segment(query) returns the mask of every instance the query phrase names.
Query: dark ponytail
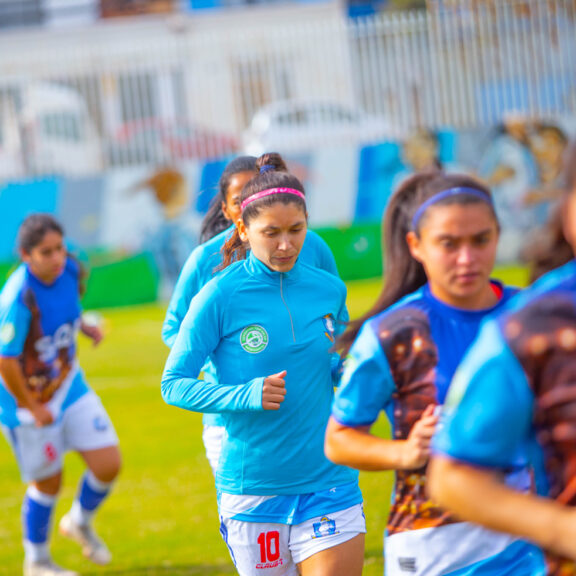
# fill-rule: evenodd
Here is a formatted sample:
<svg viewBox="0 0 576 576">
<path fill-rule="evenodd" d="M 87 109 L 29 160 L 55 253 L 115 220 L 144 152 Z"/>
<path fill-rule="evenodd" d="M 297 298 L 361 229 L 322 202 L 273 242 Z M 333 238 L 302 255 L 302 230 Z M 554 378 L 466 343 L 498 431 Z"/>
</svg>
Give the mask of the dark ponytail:
<svg viewBox="0 0 576 576">
<path fill-rule="evenodd" d="M 385 278 L 381 292 L 373 306 L 362 317 L 350 322 L 346 330 L 337 341 L 336 347 L 342 355 L 346 355 L 365 321 L 393 305 L 405 296 L 417 290 L 428 281 L 422 264 L 413 258 L 410 252 L 406 237 L 411 230 L 418 235 L 427 215 L 425 211 L 413 229 L 412 221 L 420 206 L 429 199 L 445 190 L 458 187 L 476 189 L 491 198 L 490 190 L 473 178 L 466 175 L 448 174 L 434 170 L 415 174 L 402 182 L 391 198 L 385 213 L 383 225 L 383 244 L 385 271 Z M 462 193 L 439 201 L 435 205 L 483 203 L 482 199 L 471 194 Z M 496 214 L 491 204 L 494 217 L 497 223 Z"/>
<path fill-rule="evenodd" d="M 223 172 L 219 181 L 218 193 L 212 201 L 202 223 L 200 235 L 200 243 L 204 243 L 229 227 L 233 223 L 226 218 L 222 210 L 222 203 L 226 203 L 228 190 L 231 179 L 237 174 L 244 172 L 252 172 L 256 173 L 256 157 L 252 156 L 240 156 L 229 162 Z"/>
<path fill-rule="evenodd" d="M 305 194 L 303 185 L 296 177 L 289 173 L 286 163 L 278 153 L 266 153 L 258 158 L 256 162 L 257 173 L 244 187 L 241 197 L 242 202 L 254 194 L 272 188 L 292 188 Z M 257 216 L 262 209 L 278 202 L 285 204 L 297 203 L 306 214 L 306 205 L 303 199 L 297 196 L 288 194 L 275 194 L 251 202 L 242 212 L 242 220 L 247 227 L 250 221 Z M 222 263 L 218 269 L 222 270 L 235 261 L 245 259 L 249 248 L 241 239 L 236 228 L 232 235 L 224 245 Z"/>
</svg>

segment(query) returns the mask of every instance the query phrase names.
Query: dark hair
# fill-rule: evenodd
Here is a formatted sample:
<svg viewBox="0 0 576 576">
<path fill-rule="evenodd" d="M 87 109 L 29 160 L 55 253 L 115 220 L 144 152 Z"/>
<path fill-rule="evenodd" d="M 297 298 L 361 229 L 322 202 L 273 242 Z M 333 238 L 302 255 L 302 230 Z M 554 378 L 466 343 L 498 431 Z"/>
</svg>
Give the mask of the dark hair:
<svg viewBox="0 0 576 576">
<path fill-rule="evenodd" d="M 202 223 L 200 235 L 200 243 L 204 243 L 224 230 L 231 225 L 231 221 L 224 216 L 221 205 L 225 203 L 231 179 L 237 174 L 244 172 L 252 172 L 256 173 L 256 157 L 252 156 L 239 156 L 228 163 L 221 176 L 219 181 L 218 192 L 212 201 Z"/>
<path fill-rule="evenodd" d="M 29 253 L 40 243 L 48 232 L 52 231 L 64 236 L 64 231 L 62 226 L 55 218 L 48 214 L 44 213 L 35 213 L 27 217 L 20 226 L 18 233 L 18 247 L 22 252 Z"/>
<path fill-rule="evenodd" d="M 406 295 L 415 291 L 427 282 L 424 267 L 411 256 L 406 239 L 407 232 L 414 231 L 418 236 L 426 217 L 427 210 L 418 221 L 416 229 L 412 229 L 412 221 L 415 214 L 422 204 L 432 197 L 445 190 L 458 187 L 471 188 L 485 194 L 491 199 L 490 190 L 477 180 L 469 176 L 460 174 L 446 174 L 440 171 L 424 171 L 416 174 L 406 179 L 396 190 L 390 200 L 385 213 L 382 232 L 385 268 L 387 272 L 381 292 L 373 306 L 361 317 L 351 322 L 346 330 L 337 341 L 336 347 L 343 355 L 347 354 L 362 325 L 365 321 L 389 307 Z M 457 204 L 461 205 L 483 203 L 491 207 L 496 223 L 498 220 L 492 204 L 487 204 L 478 195 L 462 193 L 439 200 L 434 206 Z"/>
<path fill-rule="evenodd" d="M 572 142 L 567 148 L 564 154 L 563 197 L 559 200 L 551 211 L 547 221 L 542 228 L 535 233 L 521 255 L 522 260 L 529 266 L 529 283 L 533 282 L 543 275 L 550 271 L 566 264 L 575 256 L 571 244 L 567 241 L 564 231 L 564 208 L 567 195 L 576 191 L 576 142 Z"/>
<path fill-rule="evenodd" d="M 251 196 L 261 191 L 273 188 L 291 188 L 306 194 L 303 185 L 294 175 L 290 174 L 284 161 L 278 153 L 266 153 L 256 160 L 257 174 L 244 187 L 241 197 L 242 202 Z M 298 196 L 291 194 L 274 194 L 254 201 L 247 205 L 242 212 L 242 220 L 246 226 L 259 214 L 262 209 L 277 203 L 288 204 L 293 203 L 299 205 L 306 214 L 306 205 L 304 200 Z M 237 228 L 224 246 L 222 264 L 218 269 L 224 269 L 234 261 L 245 259 L 248 247 L 241 241 Z"/>
</svg>

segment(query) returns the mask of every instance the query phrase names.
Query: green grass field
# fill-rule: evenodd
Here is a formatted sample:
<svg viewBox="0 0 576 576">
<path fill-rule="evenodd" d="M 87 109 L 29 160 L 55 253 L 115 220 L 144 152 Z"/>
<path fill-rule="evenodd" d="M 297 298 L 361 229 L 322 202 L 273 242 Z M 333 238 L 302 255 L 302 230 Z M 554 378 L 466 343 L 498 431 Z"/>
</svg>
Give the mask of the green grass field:
<svg viewBox="0 0 576 576">
<path fill-rule="evenodd" d="M 124 459 L 124 469 L 113 493 L 96 520 L 97 529 L 110 546 L 114 556 L 113 564 L 104 568 L 96 567 L 83 559 L 76 545 L 54 533 L 52 548 L 55 560 L 64 566 L 84 574 L 113 574 L 131 576 L 229 575 L 235 573 L 226 548 L 219 534 L 214 482 L 201 441 L 201 415 L 166 406 L 160 397 L 160 378 L 167 351 L 159 337 L 165 309 L 161 304 L 103 311 L 107 336 L 99 348 L 93 349 L 83 338 L 80 347 L 80 359 L 90 383 L 103 400 L 118 432 Z M 12 576 L 21 574 L 22 553 L 21 544 L 20 509 L 25 487 L 20 481 L 16 464 L 6 441 L 0 444 L 0 508 L 2 515 L 0 526 L 0 575 Z M 383 574 L 382 541 L 393 476 L 390 472 L 361 474 L 368 528 L 364 575 L 371 576 Z M 64 487 L 55 515 L 55 525 L 71 504 L 83 467 L 75 453 L 66 457 Z M 379 289 L 379 281 L 362 281 L 349 284 L 349 307 L 352 318 L 358 316 L 370 305 Z M 524 284 L 524 272 L 518 269 L 509 269 L 498 275 L 510 283 Z M 374 427 L 377 434 L 387 434 L 388 424 L 383 419 Z"/>
</svg>

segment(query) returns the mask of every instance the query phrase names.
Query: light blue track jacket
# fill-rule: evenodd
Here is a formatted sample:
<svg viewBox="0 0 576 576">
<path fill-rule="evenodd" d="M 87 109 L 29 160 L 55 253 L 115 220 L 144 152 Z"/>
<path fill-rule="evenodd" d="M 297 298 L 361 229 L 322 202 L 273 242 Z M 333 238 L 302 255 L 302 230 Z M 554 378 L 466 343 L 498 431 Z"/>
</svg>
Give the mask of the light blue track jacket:
<svg viewBox="0 0 576 576">
<path fill-rule="evenodd" d="M 219 490 L 232 494 L 274 495 L 311 493 L 352 482 L 358 477 L 356 471 L 330 463 L 323 453 L 324 435 L 333 396 L 335 355 L 332 350 L 335 335 L 347 317 L 345 305 L 346 289 L 342 281 L 330 274 L 300 261 L 287 273 L 273 272 L 251 253 L 245 261 L 235 263 L 207 284 L 193 300 L 168 358 L 162 380 L 162 395 L 167 403 L 192 411 L 222 413 L 226 431 L 216 483 Z M 262 388 L 265 377 L 287 370 L 285 400 L 277 411 L 264 411 L 262 407 Z M 219 382 L 203 381 L 196 378 L 208 357 L 213 361 L 218 371 Z"/>
<path fill-rule="evenodd" d="M 233 225 L 192 251 L 181 272 L 168 307 L 162 330 L 163 341 L 170 347 L 173 345 L 183 320 L 187 312 L 193 297 L 218 273 L 218 268 L 222 262 L 222 248 L 234 229 Z M 332 252 L 324 240 L 315 232 L 308 230 L 299 260 L 329 272 L 338 277 L 337 267 Z M 204 425 L 213 426 L 222 426 L 223 422 L 219 414 L 205 414 L 203 419 Z M 208 361 L 202 370 L 205 380 L 216 380 L 215 368 Z"/>
</svg>

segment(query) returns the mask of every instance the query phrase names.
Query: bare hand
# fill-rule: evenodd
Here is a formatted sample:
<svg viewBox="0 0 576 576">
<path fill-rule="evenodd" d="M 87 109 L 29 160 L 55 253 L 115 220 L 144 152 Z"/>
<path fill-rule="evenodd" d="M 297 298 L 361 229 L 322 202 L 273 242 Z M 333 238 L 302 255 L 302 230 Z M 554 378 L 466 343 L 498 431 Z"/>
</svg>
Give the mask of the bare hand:
<svg viewBox="0 0 576 576">
<path fill-rule="evenodd" d="M 438 422 L 438 415 L 435 415 L 435 406 L 430 403 L 426 408 L 419 419 L 412 428 L 405 444 L 404 469 L 415 469 L 420 468 L 426 464 L 430 455 L 430 448 L 431 440 Z"/>
<path fill-rule="evenodd" d="M 54 421 L 54 417 L 51 411 L 43 404 L 35 404 L 30 410 L 33 416 L 37 427 L 43 427 L 52 424 Z"/>
<path fill-rule="evenodd" d="M 101 327 L 97 325 L 87 324 L 83 322 L 81 325 L 80 329 L 83 334 L 93 340 L 93 345 L 96 346 L 100 343 L 103 338 L 103 332 Z"/>
<path fill-rule="evenodd" d="M 279 373 L 271 375 L 265 378 L 262 393 L 262 406 L 264 410 L 278 410 L 286 395 L 285 378 L 288 371 L 284 370 Z"/>
</svg>

